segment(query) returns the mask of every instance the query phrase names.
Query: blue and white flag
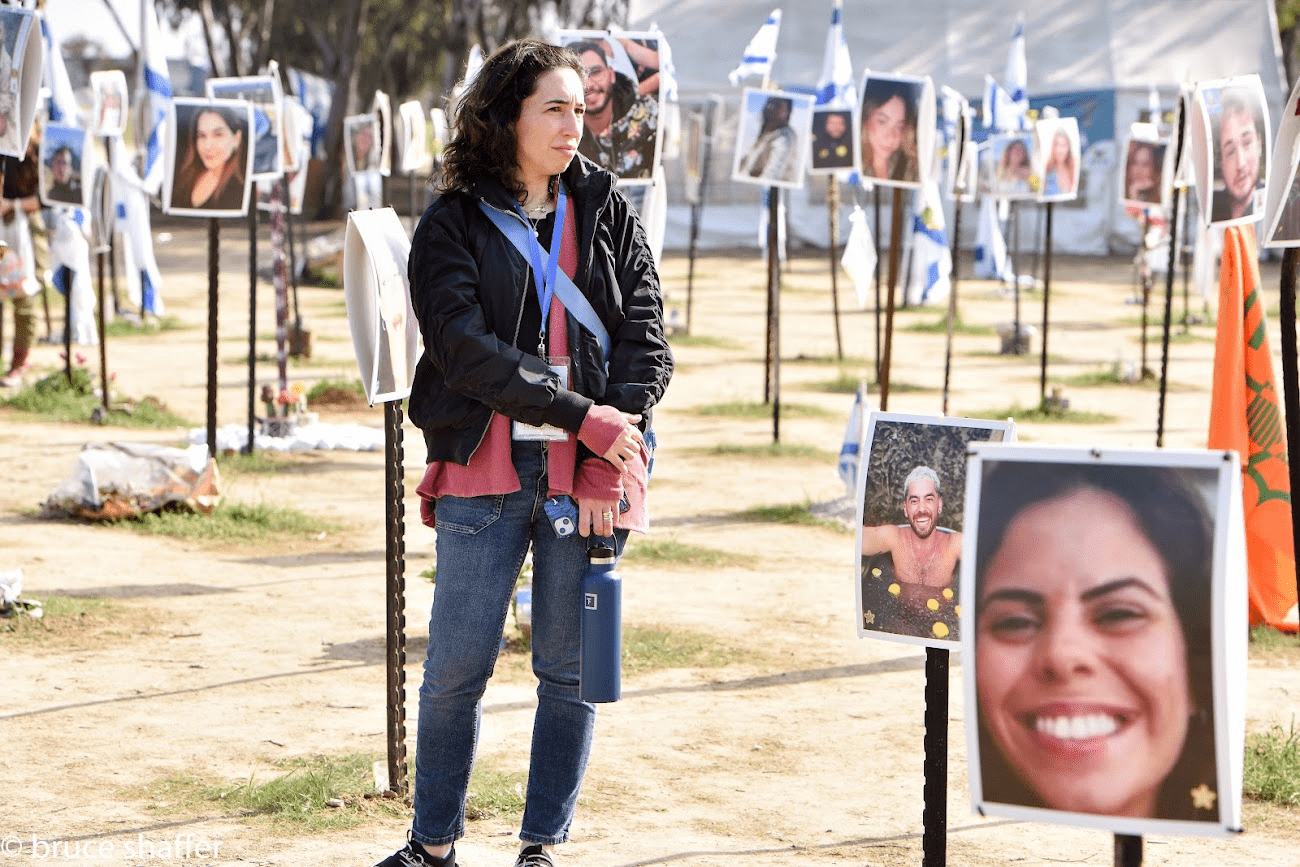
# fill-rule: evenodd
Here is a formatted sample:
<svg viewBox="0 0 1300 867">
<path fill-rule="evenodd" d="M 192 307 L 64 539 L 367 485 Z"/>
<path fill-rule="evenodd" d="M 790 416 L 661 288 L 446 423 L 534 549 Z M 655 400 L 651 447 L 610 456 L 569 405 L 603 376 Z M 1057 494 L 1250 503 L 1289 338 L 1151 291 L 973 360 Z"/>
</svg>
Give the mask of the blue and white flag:
<svg viewBox="0 0 1300 867">
<path fill-rule="evenodd" d="M 751 75 L 759 75 L 766 82 L 776 55 L 776 46 L 779 34 L 782 13 L 779 8 L 773 10 L 766 21 L 747 45 L 740 64 L 728 74 L 732 86 L 738 86 L 741 81 Z"/>
<path fill-rule="evenodd" d="M 311 148 L 310 155 L 317 158 L 325 158 L 325 143 L 334 90 L 334 84 L 324 77 L 290 67 L 286 71 L 290 89 L 311 115 L 312 121 L 310 132 Z"/>
<path fill-rule="evenodd" d="M 851 408 L 838 460 L 838 474 L 846 489 L 847 496 L 852 500 L 857 494 L 857 477 L 860 464 L 861 441 L 865 412 L 865 386 L 860 382 Z"/>
<path fill-rule="evenodd" d="M 44 82 L 49 91 L 47 110 L 47 118 L 50 123 L 66 126 L 80 126 L 78 115 L 78 107 L 62 55 L 57 49 L 47 22 L 41 18 L 41 34 L 44 44 Z"/>
<path fill-rule="evenodd" d="M 1021 115 L 1028 111 L 1027 84 L 1027 66 L 1023 15 L 1019 15 L 1013 30 L 1004 83 L 1013 103 L 1023 108 Z"/>
<path fill-rule="evenodd" d="M 143 153 L 142 176 L 144 188 L 150 195 L 158 195 L 162 186 L 165 172 L 166 152 L 170 139 L 167 121 L 173 98 L 173 93 L 154 3 L 141 2 L 141 54 L 143 69 L 142 109 L 137 115 L 142 121 L 138 144 Z"/>
<path fill-rule="evenodd" d="M 950 288 L 952 261 L 938 181 L 932 177 L 923 184 L 919 198 L 919 211 L 914 215 L 911 266 L 906 292 L 909 305 L 932 304 L 947 298 Z"/>
<path fill-rule="evenodd" d="M 830 25 L 825 49 L 822 72 L 817 85 L 816 106 L 840 109 L 853 109 L 856 104 L 856 89 L 850 56 L 842 25 L 842 0 L 834 0 Z"/>
<path fill-rule="evenodd" d="M 990 196 L 983 196 L 978 226 L 974 268 L 975 276 L 982 279 L 993 279 L 1012 283 L 1015 279 L 1007 253 L 1006 243 L 1000 227 L 997 202 Z"/>
<path fill-rule="evenodd" d="M 114 171 L 110 187 L 114 200 L 114 233 L 124 241 L 116 246 L 122 253 L 127 286 L 127 297 L 133 308 L 144 314 L 160 317 L 165 312 L 161 296 L 162 278 L 153 249 L 149 201 L 140 178 L 136 175 L 124 153 L 124 146 L 120 139 L 114 139 L 112 146 L 114 150 L 111 161 Z"/>
<path fill-rule="evenodd" d="M 1030 128 L 1027 116 L 1029 108 L 1027 94 L 1027 71 L 1023 17 L 1018 17 L 1013 33 L 1006 69 L 1004 86 L 999 86 L 991 76 L 986 74 L 982 124 L 993 130 L 1024 130 Z"/>
</svg>

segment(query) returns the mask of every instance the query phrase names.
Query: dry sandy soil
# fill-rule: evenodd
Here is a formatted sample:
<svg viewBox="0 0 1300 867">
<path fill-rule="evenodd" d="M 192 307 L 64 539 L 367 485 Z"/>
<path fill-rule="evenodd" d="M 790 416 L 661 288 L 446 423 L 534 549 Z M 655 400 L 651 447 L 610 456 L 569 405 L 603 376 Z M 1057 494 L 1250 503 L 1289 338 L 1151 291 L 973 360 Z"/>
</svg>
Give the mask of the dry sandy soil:
<svg viewBox="0 0 1300 867">
<path fill-rule="evenodd" d="M 592 865 L 913 865 L 921 862 L 924 655 L 919 648 L 855 636 L 852 536 L 833 528 L 753 522 L 739 514 L 752 505 L 832 504 L 845 495 L 834 468 L 851 397 L 823 387 L 839 375 L 826 254 L 797 255 L 787 265 L 781 307 L 781 402 L 780 440 L 818 451 L 779 457 L 714 452 L 719 444 L 761 446 L 772 441 L 772 420 L 698 414 L 694 408 L 729 401 L 762 402 L 765 263 L 757 252 L 704 255 L 695 266 L 690 339 L 677 341 L 678 372 L 656 419 L 661 445 L 652 495 L 656 537 L 751 557 L 712 569 L 628 562 L 624 568 L 626 622 L 705 632 L 735 654 L 723 667 L 661 670 L 625 678 L 623 700 L 601 708 L 598 739 L 565 863 Z M 227 474 L 223 490 L 231 501 L 285 504 L 344 525 L 343 531 L 266 548 L 227 548 L 139 535 L 124 529 L 37 520 L 33 514 L 89 441 L 180 443 L 182 433 L 43 423 L 0 410 L 6 483 L 0 491 L 0 569 L 22 568 L 30 598 L 59 593 L 113 598 L 121 608 L 114 625 L 63 632 L 38 646 L 0 640 L 4 682 L 0 865 L 43 860 L 31 840 L 80 848 L 80 863 L 157 864 L 178 835 L 208 848 L 190 864 L 369 865 L 401 844 L 408 820 L 380 815 L 351 830 L 310 833 L 280 831 L 211 802 L 184 811 L 161 809 L 154 782 L 178 775 L 231 782 L 271 776 L 285 758 L 384 751 L 383 457 L 378 453 L 316 452 L 296 456 L 274 475 Z M 200 427 L 205 406 L 206 238 L 201 224 L 163 226 L 171 240 L 158 245 L 169 311 L 185 328 L 109 342 L 109 363 L 123 395 L 155 395 Z M 1051 373 L 1064 378 L 1141 358 L 1130 262 L 1058 257 L 1054 267 Z M 947 851 L 952 865 L 1111 864 L 1112 837 L 1101 832 L 975 817 L 968 808 L 960 658 L 953 654 Z M 1245 834 L 1230 840 L 1147 838 L 1148 865 L 1300 865 L 1300 814 L 1248 804 Z M 997 336 L 964 334 L 956 340 L 950 412 L 956 415 L 1038 401 L 1038 356 L 1001 356 Z M 1115 414 L 1105 425 L 1022 424 L 1024 442 L 1154 446 L 1158 394 L 1152 386 L 1064 386 L 1072 407 Z M 247 231 L 234 223 L 222 239 L 220 424 L 243 421 L 246 407 Z M 1208 416 L 1213 329 L 1202 327 L 1172 345 L 1166 436 L 1170 447 L 1202 447 Z M 941 316 L 937 309 L 901 311 L 893 352 L 891 411 L 940 411 L 945 339 L 902 327 Z M 484 703 L 482 757 L 499 770 L 524 769 L 533 700 L 528 678 L 507 670 L 490 687 Z M 315 336 L 313 359 L 292 365 L 294 381 L 356 375 L 340 290 L 303 287 L 302 305 Z M 1251 661 L 1247 716 L 1252 729 L 1293 720 L 1300 697 L 1300 667 L 1294 657 Z M 407 520 L 408 626 L 418 645 L 433 587 L 417 575 L 432 561 L 434 532 Z M 468 867 L 511 864 L 517 817 L 475 821 L 457 850 Z M 874 353 L 874 314 L 858 310 L 850 284 L 840 278 L 844 371 L 858 377 Z M 1011 319 L 1013 302 L 992 283 L 962 280 L 962 318 L 986 326 Z M 413 517 L 424 450 L 415 429 L 406 426 L 407 515 Z M 685 308 L 687 262 L 679 252 L 662 269 L 672 306 Z M 272 295 L 264 282 L 258 302 L 262 352 L 271 352 Z M 420 654 L 408 658 L 408 728 L 413 732 Z M 381 425 L 377 409 L 324 413 L 325 420 Z M 1039 321 L 1041 293 L 1024 296 L 1023 318 Z M 57 366 L 56 347 L 40 346 L 36 365 Z M 141 839 L 154 845 L 153 857 L 129 857 Z M 1266 269 L 1265 284 L 1276 310 L 1276 272 Z M 1159 342 L 1152 340 L 1148 364 L 1159 369 Z"/>
</svg>

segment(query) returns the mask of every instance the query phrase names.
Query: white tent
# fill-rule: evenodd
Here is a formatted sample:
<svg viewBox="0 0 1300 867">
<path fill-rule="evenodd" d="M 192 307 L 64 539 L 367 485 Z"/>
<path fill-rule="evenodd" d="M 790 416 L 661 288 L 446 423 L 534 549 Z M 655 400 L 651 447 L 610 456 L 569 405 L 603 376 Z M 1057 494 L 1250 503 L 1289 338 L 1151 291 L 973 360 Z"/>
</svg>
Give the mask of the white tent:
<svg viewBox="0 0 1300 867">
<path fill-rule="evenodd" d="M 1096 253 L 1128 248 L 1137 240 L 1137 227 L 1118 204 L 1117 151 L 1129 125 L 1147 105 L 1149 87 L 1157 86 L 1165 108 L 1173 108 L 1181 83 L 1258 72 L 1263 82 L 1274 124 L 1287 95 L 1273 0 L 1047 0 L 1033 4 L 1006 0 L 937 0 L 872 6 L 848 0 L 842 22 L 858 79 L 867 70 L 932 76 L 936 86 L 949 85 L 976 102 L 982 95 L 985 73 L 1002 80 L 1015 16 L 1024 15 L 1029 96 L 1096 91 L 1110 94 L 1112 139 L 1092 142 L 1091 164 L 1094 174 L 1080 209 L 1057 208 L 1054 236 L 1057 251 Z M 756 243 L 760 190 L 728 183 L 739 93 L 727 80 L 745 45 L 780 0 L 631 0 L 628 29 L 659 28 L 671 45 L 684 106 L 721 94 L 728 107 L 716 138 L 700 244 L 716 246 Z M 771 80 L 785 88 L 813 88 L 821 71 L 831 2 L 785 7 Z M 819 177 L 791 197 L 793 239 L 826 245 L 830 229 L 810 211 L 822 209 L 825 180 Z M 682 247 L 688 234 L 689 210 L 683 205 L 679 184 L 673 184 L 666 246 Z M 963 221 L 963 237 L 974 230 L 973 214 Z M 681 179 L 681 167 L 669 166 L 669 179 Z M 1034 227 L 1021 220 L 1027 246 Z"/>
</svg>

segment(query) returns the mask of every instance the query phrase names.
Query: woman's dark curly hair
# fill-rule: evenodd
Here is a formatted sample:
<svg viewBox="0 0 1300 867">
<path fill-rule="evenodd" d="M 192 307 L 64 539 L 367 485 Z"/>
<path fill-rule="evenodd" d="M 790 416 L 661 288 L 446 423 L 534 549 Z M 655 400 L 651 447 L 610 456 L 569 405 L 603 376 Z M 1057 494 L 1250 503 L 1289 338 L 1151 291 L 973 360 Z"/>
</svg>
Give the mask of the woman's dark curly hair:
<svg viewBox="0 0 1300 867">
<path fill-rule="evenodd" d="M 586 75 L 579 58 L 568 49 L 533 39 L 522 39 L 505 44 L 486 59 L 454 110 L 452 137 L 444 152 L 440 188 L 443 192 L 468 188 L 477 180 L 493 177 L 522 201 L 526 190 L 518 177 L 517 143 L 515 129 L 523 101 L 534 92 L 539 77 L 552 69 L 571 69 L 583 80 Z"/>
</svg>

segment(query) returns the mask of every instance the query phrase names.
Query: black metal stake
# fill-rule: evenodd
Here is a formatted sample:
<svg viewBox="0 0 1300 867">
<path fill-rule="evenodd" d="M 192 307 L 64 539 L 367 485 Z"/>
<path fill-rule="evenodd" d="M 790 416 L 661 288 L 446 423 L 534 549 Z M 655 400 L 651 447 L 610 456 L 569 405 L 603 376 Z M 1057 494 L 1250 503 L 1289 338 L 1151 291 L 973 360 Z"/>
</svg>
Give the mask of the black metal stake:
<svg viewBox="0 0 1300 867">
<path fill-rule="evenodd" d="M 958 312 L 957 300 L 958 292 L 958 268 L 960 221 L 962 206 L 961 199 L 958 195 L 954 201 L 953 235 L 951 245 L 951 258 L 950 289 L 945 356 L 944 381 L 942 397 L 942 413 L 947 416 L 949 407 L 950 383 L 955 325 Z"/>
<path fill-rule="evenodd" d="M 1172 211 L 1169 226 L 1170 231 L 1168 264 L 1166 276 L 1165 308 L 1162 337 L 1162 357 L 1158 406 L 1156 447 L 1161 449 L 1164 445 L 1164 426 L 1168 379 L 1168 367 L 1175 263 L 1178 252 L 1178 225 L 1179 211 L 1183 190 L 1175 184 L 1172 193 Z M 1184 147 L 1185 124 L 1184 114 L 1180 112 L 1174 144 L 1176 161 Z M 1184 308 L 1183 329 L 1188 329 L 1186 287 L 1186 269 L 1184 269 Z M 1283 282 L 1284 286 L 1286 281 L 1284 263 Z M 1183 227 L 1186 233 L 1186 220 Z"/>
<path fill-rule="evenodd" d="M 105 252 L 102 248 L 97 251 L 98 287 L 97 322 L 99 333 L 99 347 L 101 398 L 101 403 L 106 419 L 109 408 L 109 385 L 106 348 L 106 289 L 104 277 L 104 264 Z"/>
<path fill-rule="evenodd" d="M 1114 839 L 1114 867 L 1142 867 L 1143 861 L 1143 838 L 1139 835 L 1133 835 L 1115 834 Z"/>
<path fill-rule="evenodd" d="M 1280 306 L 1283 382 L 1284 415 L 1286 420 L 1288 460 L 1291 492 L 1300 491 L 1300 371 L 1297 360 L 1296 297 L 1297 268 L 1300 264 L 1300 248 L 1285 248 L 1282 261 Z M 1300 551 L 1300 515 L 1292 508 L 1292 528 L 1294 551 Z M 1300 596 L 1300 570 L 1297 574 L 1297 592 Z"/>
<path fill-rule="evenodd" d="M 895 187 L 893 197 L 891 227 L 891 236 L 888 275 L 886 318 L 883 349 L 879 379 L 880 407 L 881 411 L 887 411 L 888 407 L 894 314 L 895 310 L 895 298 L 901 254 L 900 248 L 903 225 L 903 190 Z"/>
<path fill-rule="evenodd" d="M 1012 348 L 1012 353 L 1016 355 L 1022 354 L 1021 330 L 1022 329 L 1021 308 L 1020 275 L 1016 266 L 1016 262 L 1019 252 L 1019 243 L 1018 220 L 1019 212 L 1015 202 L 1011 202 L 1009 206 L 1010 211 L 1008 225 L 1012 246 L 1010 256 L 1013 283 L 1014 315 L 1013 320 L 1014 334 Z"/>
<path fill-rule="evenodd" d="M 207 438 L 209 458 L 215 459 L 217 454 L 216 432 L 217 400 L 218 302 L 219 249 L 219 223 L 217 218 L 210 218 L 208 229 L 208 335 L 207 394 Z"/>
<path fill-rule="evenodd" d="M 768 371 L 765 401 L 770 399 L 773 407 L 773 442 L 779 442 L 780 403 L 779 398 L 779 304 L 780 282 L 779 237 L 780 187 L 770 187 L 768 191 L 769 200 L 767 244 L 768 250 L 768 289 L 767 342 Z"/>
<path fill-rule="evenodd" d="M 881 236 L 881 211 L 880 186 L 873 186 L 874 214 L 874 223 L 873 227 L 876 256 L 874 272 L 875 307 L 875 365 L 876 381 L 878 385 L 882 380 L 882 333 L 881 310 L 881 264 L 880 260 Z"/>
<path fill-rule="evenodd" d="M 835 331 L 837 360 L 843 361 L 843 352 L 840 315 L 838 304 L 838 281 L 839 213 L 839 190 L 838 179 L 833 174 L 828 177 L 828 202 L 830 253 L 831 297 Z"/>
<path fill-rule="evenodd" d="M 1051 280 L 1052 246 L 1053 202 L 1047 202 L 1046 207 L 1046 234 L 1043 244 L 1043 256 L 1044 270 L 1041 347 L 1040 372 L 1040 410 L 1046 406 L 1047 396 L 1048 337 L 1049 319 L 1049 301 Z"/>
<path fill-rule="evenodd" d="M 405 709 L 405 655 L 404 506 L 402 419 L 401 400 L 384 402 L 385 452 L 386 573 L 386 691 L 387 747 L 389 790 L 399 795 L 405 795 L 408 789 L 406 752 Z"/>
<path fill-rule="evenodd" d="M 691 223 L 689 249 L 685 327 L 687 334 L 691 332 L 693 301 L 693 282 L 697 245 L 709 175 L 711 159 L 713 130 L 720 103 L 715 101 L 710 106 L 705 116 L 705 127 L 703 133 L 700 180 L 697 196 L 698 200 L 691 205 Z"/>
<path fill-rule="evenodd" d="M 290 178 L 286 172 L 282 183 L 285 226 L 288 245 L 288 260 L 292 302 L 296 339 L 301 342 L 301 332 L 302 320 L 299 304 L 296 259 L 293 226 L 293 217 L 290 205 Z"/>
<path fill-rule="evenodd" d="M 257 287 L 257 209 L 255 204 L 249 208 L 248 220 L 249 232 L 249 335 L 247 409 L 247 443 L 241 453 L 251 455 L 254 451 L 256 400 L 256 309 Z"/>
<path fill-rule="evenodd" d="M 64 293 L 65 307 L 63 343 L 64 343 L 65 377 L 68 384 L 72 386 L 72 304 L 71 297 L 73 290 L 73 272 L 68 266 L 62 266 L 60 270 L 65 291 Z"/>
<path fill-rule="evenodd" d="M 924 720 L 923 847 L 923 867 L 944 867 L 946 860 L 946 820 L 949 689 L 949 671 L 950 653 L 947 649 L 927 647 Z"/>
</svg>

